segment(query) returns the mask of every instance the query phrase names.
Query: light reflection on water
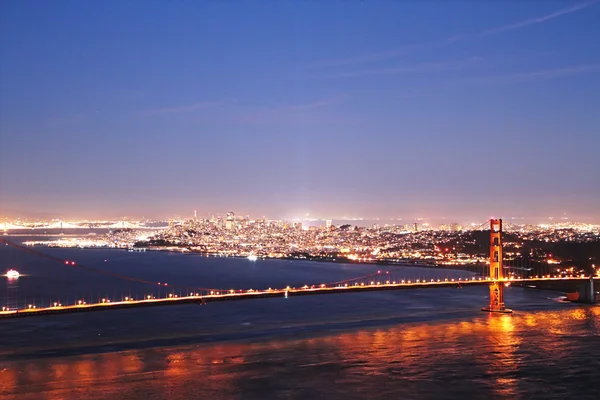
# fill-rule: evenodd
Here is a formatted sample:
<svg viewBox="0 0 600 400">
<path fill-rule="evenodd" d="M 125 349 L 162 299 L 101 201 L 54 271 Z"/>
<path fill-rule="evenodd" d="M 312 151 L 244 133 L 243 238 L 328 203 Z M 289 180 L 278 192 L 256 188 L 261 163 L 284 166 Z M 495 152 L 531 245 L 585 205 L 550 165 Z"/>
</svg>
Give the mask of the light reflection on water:
<svg viewBox="0 0 600 400">
<path fill-rule="evenodd" d="M 142 349 L 91 355 L 14 361 L 0 366 L 0 393 L 3 399 L 76 399 L 81 398 L 184 399 L 204 397 L 215 399 L 318 398 L 374 399 L 407 398 L 433 399 L 466 397 L 470 398 L 561 399 L 572 397 L 593 399 L 600 391 L 600 333 L 597 328 L 600 321 L 600 307 L 581 308 L 519 313 L 512 315 L 484 315 L 470 320 L 405 324 L 386 328 L 366 329 L 323 336 L 281 340 L 272 338 L 264 342 L 225 342 L 214 344 Z"/>
</svg>

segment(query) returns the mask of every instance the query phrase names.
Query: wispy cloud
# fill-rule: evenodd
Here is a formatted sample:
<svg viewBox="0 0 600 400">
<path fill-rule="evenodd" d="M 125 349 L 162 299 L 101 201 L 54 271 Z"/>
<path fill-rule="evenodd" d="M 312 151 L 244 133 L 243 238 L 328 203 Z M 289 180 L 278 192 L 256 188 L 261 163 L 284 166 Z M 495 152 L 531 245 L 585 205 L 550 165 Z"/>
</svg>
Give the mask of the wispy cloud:
<svg viewBox="0 0 600 400">
<path fill-rule="evenodd" d="M 312 68 L 316 68 L 339 67 L 357 65 L 388 60 L 409 54 L 410 50 L 408 49 L 404 49 L 400 50 L 391 50 L 374 53 L 365 54 L 351 57 L 335 59 L 321 60 L 315 61 L 308 64 L 308 67 Z"/>
<path fill-rule="evenodd" d="M 312 114 L 297 113 L 282 109 L 272 109 L 268 110 L 258 110 L 233 116 L 226 122 L 231 123 L 246 125 L 284 126 L 288 127 L 307 126 L 342 125 L 351 125 L 360 121 L 355 116 L 347 115 L 334 115 Z"/>
<path fill-rule="evenodd" d="M 281 109 L 288 110 L 302 110 L 319 108 L 328 106 L 333 105 L 339 103 L 342 99 L 348 97 L 343 95 L 342 95 L 321 99 L 310 103 L 291 105 L 280 107 Z"/>
<path fill-rule="evenodd" d="M 144 114 L 147 115 L 173 114 L 184 113 L 205 109 L 229 103 L 231 103 L 227 101 L 220 100 L 216 101 L 209 101 L 199 102 L 187 105 L 176 106 L 151 110 L 145 112 Z"/>
<path fill-rule="evenodd" d="M 468 83 L 498 84 L 521 83 L 542 79 L 557 78 L 576 75 L 586 73 L 591 73 L 600 72 L 600 64 L 590 64 L 586 65 L 583 65 L 552 69 L 548 69 L 521 73 L 473 78 L 469 78 L 462 81 Z"/>
<path fill-rule="evenodd" d="M 477 39 L 517 30 L 549 21 L 559 17 L 573 13 L 590 7 L 600 2 L 600 0 L 593 0 L 591 1 L 577 4 L 570 7 L 547 14 L 541 16 L 535 17 L 499 27 L 487 29 L 476 33 L 453 35 L 445 40 L 446 43 L 454 43 L 469 40 Z"/>
<path fill-rule="evenodd" d="M 600 0 L 594 0 L 588 2 L 577 4 L 567 8 L 545 15 L 532 18 L 511 24 L 491 29 L 485 30 L 476 35 L 480 37 L 490 36 L 504 32 L 518 30 L 533 25 L 539 24 L 556 18 L 565 15 L 573 13 L 577 11 L 582 10 L 598 3 Z"/>
<path fill-rule="evenodd" d="M 262 106 L 246 107 L 235 112 L 228 116 L 229 122 L 259 125 L 280 125 L 284 126 L 305 125 L 329 125 L 350 124 L 356 122 L 356 120 L 346 115 L 338 115 L 327 110 L 320 110 L 341 102 L 348 97 L 343 94 L 315 100 L 311 102 L 304 103 L 273 106 Z"/>
<path fill-rule="evenodd" d="M 329 110 L 328 107 L 342 102 L 349 97 L 343 93 L 328 97 L 318 98 L 304 103 L 286 104 L 282 103 L 270 105 L 246 103 L 242 101 L 228 102 L 215 102 L 215 108 L 213 113 L 212 105 L 198 108 L 187 106 L 168 109 L 190 111 L 197 109 L 206 109 L 211 111 L 194 113 L 191 118 L 199 124 L 234 125 L 244 124 L 281 126 L 333 124 L 334 125 L 350 123 L 350 117 L 338 115 L 333 111 Z M 217 104 L 227 105 L 227 107 L 217 109 Z"/>
<path fill-rule="evenodd" d="M 468 59 L 462 60 L 440 61 L 420 63 L 396 67 L 385 68 L 365 69 L 321 75 L 316 75 L 312 78 L 345 78 L 384 75 L 394 75 L 414 73 L 424 73 L 439 72 L 457 70 L 461 70 L 466 68 L 470 68 L 482 63 L 483 59 L 479 57 L 473 57 Z"/>
<path fill-rule="evenodd" d="M 315 69 L 351 66 L 366 64 L 389 60 L 410 54 L 416 51 L 425 49 L 436 46 L 487 37 L 506 32 L 518 30 L 526 27 L 543 23 L 547 21 L 585 9 L 599 3 L 600 0 L 593 0 L 584 3 L 576 4 L 570 7 L 547 14 L 506 25 L 499 27 L 487 29 L 476 33 L 457 34 L 441 40 L 435 40 L 425 43 L 417 44 L 406 46 L 400 49 L 395 49 L 343 58 L 314 61 L 308 64 L 308 67 Z"/>
<path fill-rule="evenodd" d="M 410 100 L 422 98 L 429 98 L 438 97 L 442 95 L 439 93 L 435 93 L 429 92 L 431 93 L 410 93 L 400 94 L 392 97 L 399 100 Z"/>
</svg>

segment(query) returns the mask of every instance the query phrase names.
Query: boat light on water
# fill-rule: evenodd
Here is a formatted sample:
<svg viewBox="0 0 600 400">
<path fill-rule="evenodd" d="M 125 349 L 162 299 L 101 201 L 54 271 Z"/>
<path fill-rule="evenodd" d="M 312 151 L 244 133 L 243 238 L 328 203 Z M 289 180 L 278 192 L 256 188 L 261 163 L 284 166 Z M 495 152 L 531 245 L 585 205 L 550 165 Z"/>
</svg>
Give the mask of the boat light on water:
<svg viewBox="0 0 600 400">
<path fill-rule="evenodd" d="M 14 279 L 19 278 L 20 275 L 18 271 L 11 269 L 7 271 L 6 276 L 11 279 Z"/>
<path fill-rule="evenodd" d="M 250 255 L 246 258 L 251 261 L 255 261 L 259 258 L 255 255 Z"/>
</svg>

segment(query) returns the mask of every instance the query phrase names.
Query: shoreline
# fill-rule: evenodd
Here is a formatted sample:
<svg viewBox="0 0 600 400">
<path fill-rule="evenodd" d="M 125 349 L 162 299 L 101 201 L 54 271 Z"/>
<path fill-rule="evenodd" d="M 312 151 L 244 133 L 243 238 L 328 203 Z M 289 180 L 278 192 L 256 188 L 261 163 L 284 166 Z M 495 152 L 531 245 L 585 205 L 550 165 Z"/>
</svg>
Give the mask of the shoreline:
<svg viewBox="0 0 600 400">
<path fill-rule="evenodd" d="M 305 261 L 342 264 L 375 265 L 382 265 L 402 267 L 414 267 L 434 269 L 454 270 L 470 272 L 476 274 L 475 268 L 481 268 L 482 264 L 473 264 L 447 265 L 431 263 L 425 260 L 381 260 L 359 261 L 346 258 L 335 257 L 337 258 L 319 256 L 301 257 L 288 256 L 280 257 L 257 256 L 257 260 L 252 261 L 265 260 Z M 187 247 L 164 246 L 156 247 L 135 247 L 129 248 L 121 247 L 99 246 L 51 246 L 40 244 L 38 245 L 28 245 L 28 247 L 39 247 L 53 249 L 103 250 L 117 250 L 129 252 L 162 252 L 177 253 L 185 255 L 195 255 L 205 257 L 224 258 L 247 259 L 250 255 L 235 255 L 206 252 L 191 250 Z"/>
<path fill-rule="evenodd" d="M 360 261 L 336 257 L 337 258 L 316 256 L 312 257 L 296 257 L 292 256 L 278 257 L 258 256 L 257 260 L 252 260 L 251 263 L 260 260 L 266 261 L 273 260 L 300 261 L 304 261 L 339 264 L 353 264 L 369 266 L 384 266 L 433 269 L 444 270 L 463 271 L 471 273 L 476 276 L 479 275 L 477 270 L 482 268 L 482 264 L 469 264 L 453 265 L 449 266 L 431 263 L 424 260 L 404 260 L 400 261 L 392 260 L 384 260 Z M 143 252 L 152 251 L 157 252 L 178 253 L 184 255 L 205 257 L 224 258 L 247 259 L 247 255 L 229 255 L 191 250 L 187 247 L 164 246 L 150 247 L 129 247 L 131 248 L 102 246 L 84 247 L 74 246 L 68 247 L 39 245 L 27 246 L 30 247 L 36 247 L 85 250 L 118 250 L 128 252 Z M 577 291 L 577 286 L 573 283 L 549 283 L 538 285 L 529 285 L 521 283 L 512 283 L 516 287 L 532 290 L 542 290 L 560 293 L 563 295 Z M 573 301 L 574 304 L 582 304 L 581 302 Z"/>
</svg>

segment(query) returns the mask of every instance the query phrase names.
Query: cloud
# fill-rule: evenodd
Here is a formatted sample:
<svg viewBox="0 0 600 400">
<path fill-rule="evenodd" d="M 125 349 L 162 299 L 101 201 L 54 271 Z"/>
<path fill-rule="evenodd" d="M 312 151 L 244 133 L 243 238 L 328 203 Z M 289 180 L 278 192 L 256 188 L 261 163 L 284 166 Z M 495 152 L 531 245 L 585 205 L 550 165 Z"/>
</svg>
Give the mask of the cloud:
<svg viewBox="0 0 600 400">
<path fill-rule="evenodd" d="M 599 0 L 594 0 L 592 1 L 578 4 L 552 13 L 537 17 L 532 18 L 511 24 L 483 31 L 477 34 L 476 36 L 483 37 L 498 34 L 504 32 L 518 30 L 533 25 L 539 24 L 556 18 L 565 15 L 587 8 L 599 2 Z"/>
<path fill-rule="evenodd" d="M 483 59 L 479 57 L 473 57 L 464 60 L 442 61 L 428 62 L 396 67 L 369 69 L 355 70 L 357 71 L 340 72 L 333 74 L 312 76 L 315 78 L 344 78 L 368 76 L 387 75 L 394 75 L 412 73 L 420 73 L 439 72 L 455 70 L 459 70 L 475 66 L 483 61 Z"/>
<path fill-rule="evenodd" d="M 393 96 L 393 98 L 400 100 L 410 100 L 422 98 L 429 98 L 438 97 L 442 95 L 439 93 L 404 93 L 406 94 L 401 94 Z"/>
<path fill-rule="evenodd" d="M 227 122 L 236 124 L 247 125 L 274 126 L 288 127 L 309 126 L 329 126 L 354 125 L 361 121 L 354 116 L 340 115 L 302 114 L 280 109 L 273 109 L 271 110 L 258 110 L 237 115 L 231 117 Z"/>
<path fill-rule="evenodd" d="M 193 114 L 192 119 L 200 124 L 233 125 L 245 124 L 262 125 L 276 125 L 289 126 L 298 125 L 343 124 L 356 122 L 346 116 L 342 116 L 331 113 L 325 108 L 339 103 L 348 98 L 344 93 L 330 97 L 320 98 L 304 103 L 267 105 L 251 104 L 241 102 L 222 103 L 232 105 L 225 110 Z M 185 106 L 172 109 L 190 109 L 192 108 Z"/>
<path fill-rule="evenodd" d="M 376 53 L 365 54 L 352 57 L 336 59 L 322 60 L 312 62 L 308 64 L 309 67 L 314 68 L 319 68 L 336 67 L 356 65 L 375 62 L 379 61 L 383 61 L 409 54 L 409 50 L 389 50 Z"/>
<path fill-rule="evenodd" d="M 481 31 L 477 33 L 467 34 L 459 34 L 451 36 L 444 41 L 447 43 L 453 43 L 496 35 L 501 33 L 518 30 L 526 27 L 543 23 L 547 21 L 585 9 L 600 2 L 600 0 L 593 0 L 588 2 L 582 3 L 548 14 L 536 17 L 506 25 Z"/>
<path fill-rule="evenodd" d="M 281 107 L 281 109 L 292 110 L 301 110 L 319 108 L 329 106 L 340 102 L 342 98 L 344 98 L 347 96 L 334 96 L 336 97 L 327 98 L 319 100 L 309 103 L 305 104 L 291 105 Z"/>
<path fill-rule="evenodd" d="M 242 110 L 237 111 L 228 116 L 228 121 L 236 123 L 259 125 L 286 125 L 290 126 L 303 125 L 342 125 L 355 123 L 356 119 L 347 116 L 343 116 L 321 111 L 320 109 L 339 103 L 348 96 L 343 95 L 340 95 L 331 97 L 320 99 L 307 103 L 277 106 L 267 107 L 269 106 L 248 107 Z"/>
<path fill-rule="evenodd" d="M 380 61 L 384 61 L 407 55 L 415 51 L 432 47 L 437 45 L 453 43 L 500 34 L 500 33 L 518 30 L 529 26 L 538 24 L 585 9 L 600 2 L 600 0 L 594 0 L 582 3 L 548 14 L 532 18 L 503 26 L 489 29 L 473 34 L 457 34 L 440 41 L 436 40 L 425 43 L 417 44 L 403 47 L 402 49 L 390 50 L 374 53 L 365 54 L 352 57 L 315 61 L 308 64 L 310 68 L 316 69 L 332 67 L 341 67 L 372 63 Z"/>
<path fill-rule="evenodd" d="M 588 65 L 573 66 L 563 68 L 549 69 L 522 73 L 474 78 L 470 78 L 462 81 L 463 82 L 495 84 L 500 83 L 504 84 L 511 83 L 522 83 L 540 79 L 555 78 L 576 75 L 584 73 L 591 73 L 600 72 L 600 64 L 590 64 Z"/>
<path fill-rule="evenodd" d="M 158 109 L 150 110 L 144 113 L 147 115 L 174 114 L 183 113 L 195 111 L 222 105 L 229 103 L 230 102 L 220 100 L 218 101 L 209 101 L 199 102 L 188 105 L 177 106 Z"/>
</svg>

